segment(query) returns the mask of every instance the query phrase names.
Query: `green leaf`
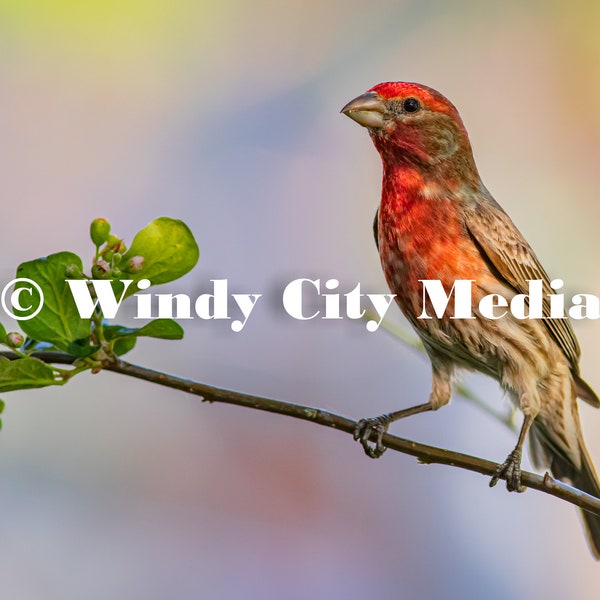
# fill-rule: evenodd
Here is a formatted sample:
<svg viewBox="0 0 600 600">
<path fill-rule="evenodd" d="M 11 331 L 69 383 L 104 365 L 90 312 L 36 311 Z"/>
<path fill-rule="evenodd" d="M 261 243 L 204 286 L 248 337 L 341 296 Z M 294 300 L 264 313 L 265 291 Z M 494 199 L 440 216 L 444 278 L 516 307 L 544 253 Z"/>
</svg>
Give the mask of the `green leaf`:
<svg viewBox="0 0 600 600">
<path fill-rule="evenodd" d="M 171 319 L 156 319 L 140 328 L 131 328 L 123 326 L 113 325 L 104 325 L 104 335 L 108 341 L 118 338 L 133 337 L 150 337 L 162 339 L 176 340 L 184 338 L 184 329 L 175 321 Z"/>
<path fill-rule="evenodd" d="M 82 260 L 76 255 L 69 252 L 60 252 L 46 257 L 23 263 L 17 269 L 17 276 L 30 279 L 37 283 L 43 291 L 44 299 L 43 307 L 35 317 L 29 320 L 22 320 L 20 324 L 23 331 L 29 336 L 37 341 L 50 343 L 62 350 L 68 352 L 71 343 L 82 338 L 90 337 L 91 321 L 80 317 L 66 280 L 66 268 L 71 265 L 76 265 L 78 269 L 83 270 Z M 33 288 L 33 303 L 39 301 L 39 293 Z M 28 287 L 25 283 L 20 287 Z"/>
<path fill-rule="evenodd" d="M 184 222 L 167 217 L 161 217 L 153 221 L 136 235 L 129 249 L 122 258 L 121 265 L 126 265 L 130 258 L 141 255 L 144 259 L 142 268 L 135 273 L 123 273 L 122 279 L 131 279 L 135 282 L 128 288 L 126 296 L 130 296 L 138 291 L 136 284 L 140 279 L 149 279 L 154 286 L 176 280 L 191 270 L 197 263 L 199 256 L 199 249 L 192 233 Z"/>
<path fill-rule="evenodd" d="M 5 344 L 7 339 L 7 332 L 4 326 L 0 323 L 0 344 Z"/>
<path fill-rule="evenodd" d="M 89 357 L 100 349 L 100 345 L 91 345 L 89 337 L 76 340 L 70 343 L 68 347 L 68 353 L 73 356 L 80 358 Z"/>
<path fill-rule="evenodd" d="M 65 381 L 57 378 L 52 367 L 36 359 L 28 357 L 12 360 L 4 358 L 0 360 L 0 393 L 15 390 L 37 388 L 55 385 L 63 385 Z"/>
<path fill-rule="evenodd" d="M 121 356 L 131 351 L 135 346 L 137 341 L 136 337 L 130 336 L 132 337 L 127 337 L 117 338 L 114 343 L 113 350 L 117 356 Z"/>
</svg>

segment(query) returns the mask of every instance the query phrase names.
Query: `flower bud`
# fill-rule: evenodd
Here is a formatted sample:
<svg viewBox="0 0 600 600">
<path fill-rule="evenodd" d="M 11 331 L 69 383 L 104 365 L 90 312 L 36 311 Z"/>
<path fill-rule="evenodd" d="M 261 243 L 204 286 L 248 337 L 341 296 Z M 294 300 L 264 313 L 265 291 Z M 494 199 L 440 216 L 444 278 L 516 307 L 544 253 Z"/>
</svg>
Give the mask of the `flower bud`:
<svg viewBox="0 0 600 600">
<path fill-rule="evenodd" d="M 129 259 L 126 264 L 124 270 L 129 273 L 138 273 L 143 267 L 145 260 L 143 256 L 134 256 Z"/>
<path fill-rule="evenodd" d="M 127 247 L 123 240 L 114 235 L 110 235 L 107 241 L 107 249 L 115 253 L 125 254 Z"/>
<path fill-rule="evenodd" d="M 107 239 L 106 242 L 108 246 L 112 249 L 116 246 L 120 244 L 121 240 L 121 239 L 116 236 L 112 234 L 110 234 Z"/>
<path fill-rule="evenodd" d="M 80 279 L 84 278 L 84 276 L 80 268 L 75 264 L 71 264 L 66 267 L 65 274 L 66 277 L 72 279 Z"/>
<path fill-rule="evenodd" d="M 24 341 L 24 336 L 17 332 L 10 332 L 7 334 L 6 343 L 10 348 L 19 348 L 23 345 Z"/>
<path fill-rule="evenodd" d="M 111 227 L 109 222 L 103 218 L 97 218 L 92 221 L 90 228 L 90 237 L 97 248 L 107 241 L 109 237 Z"/>
<path fill-rule="evenodd" d="M 100 259 L 92 266 L 92 276 L 96 279 L 105 279 L 109 277 L 111 273 L 110 265 L 104 260 Z"/>
</svg>

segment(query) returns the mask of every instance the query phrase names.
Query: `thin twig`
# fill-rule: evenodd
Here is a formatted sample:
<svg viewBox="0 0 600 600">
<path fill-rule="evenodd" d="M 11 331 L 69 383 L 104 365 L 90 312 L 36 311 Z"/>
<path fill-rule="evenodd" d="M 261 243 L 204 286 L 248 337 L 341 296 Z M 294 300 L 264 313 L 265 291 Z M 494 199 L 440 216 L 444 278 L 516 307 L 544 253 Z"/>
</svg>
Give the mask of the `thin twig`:
<svg viewBox="0 0 600 600">
<path fill-rule="evenodd" d="M 115 358 L 102 364 L 104 369 L 199 396 L 204 401 L 231 404 L 289 416 L 336 429 L 352 435 L 357 425 L 356 421 L 325 410 L 219 388 L 195 381 L 156 371 Z M 385 433 L 382 442 L 387 448 L 416 457 L 423 464 L 442 464 L 457 467 L 489 476 L 493 475 L 498 465 L 491 461 L 468 455 L 419 443 Z M 521 481 L 525 486 L 554 496 L 600 516 L 600 500 L 582 491 L 557 481 L 548 473 L 543 476 L 522 470 Z M 75 359 L 67 354 L 55 352 L 41 352 L 34 355 L 42 360 L 57 364 L 71 364 Z M 10 352 L 2 352 L 0 355 L 13 359 L 19 358 Z"/>
</svg>

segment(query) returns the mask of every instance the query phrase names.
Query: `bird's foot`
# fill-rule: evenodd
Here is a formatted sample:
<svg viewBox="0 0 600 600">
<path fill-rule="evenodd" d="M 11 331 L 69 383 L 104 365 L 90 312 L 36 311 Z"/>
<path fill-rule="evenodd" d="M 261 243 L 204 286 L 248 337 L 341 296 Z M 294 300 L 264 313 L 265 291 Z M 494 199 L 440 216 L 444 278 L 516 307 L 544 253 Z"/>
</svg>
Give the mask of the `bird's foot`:
<svg viewBox="0 0 600 600">
<path fill-rule="evenodd" d="M 358 423 L 354 431 L 354 439 L 360 442 L 366 454 L 372 458 L 380 458 L 387 448 L 383 444 L 382 440 L 384 433 L 386 433 L 390 423 L 390 419 L 389 415 L 383 415 L 378 417 L 361 419 Z"/>
<path fill-rule="evenodd" d="M 495 486 L 500 479 L 505 479 L 507 490 L 510 492 L 516 491 L 521 493 L 525 491 L 525 487 L 521 485 L 521 469 L 520 465 L 522 456 L 522 452 L 519 448 L 515 448 L 508 456 L 504 463 L 497 467 L 493 476 L 489 483 L 490 487 Z"/>
</svg>

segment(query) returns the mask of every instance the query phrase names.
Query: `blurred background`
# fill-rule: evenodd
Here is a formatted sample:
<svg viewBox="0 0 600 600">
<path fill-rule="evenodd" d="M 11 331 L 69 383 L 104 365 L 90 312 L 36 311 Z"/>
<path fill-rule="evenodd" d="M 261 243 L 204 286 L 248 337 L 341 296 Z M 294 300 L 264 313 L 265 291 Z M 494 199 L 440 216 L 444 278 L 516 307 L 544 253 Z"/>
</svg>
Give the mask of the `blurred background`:
<svg viewBox="0 0 600 600">
<path fill-rule="evenodd" d="M 345 293 L 360 282 L 365 292 L 387 292 L 370 230 L 380 191 L 381 166 L 366 132 L 338 112 L 346 102 L 382 80 L 418 81 L 439 89 L 458 106 L 470 134 L 482 178 L 532 244 L 551 275 L 563 278 L 570 290 L 599 294 L 600 84 L 600 4 L 593 2 L 314 0 L 290 1 L 0 0 L 0 178 L 2 194 L 1 276 L 8 282 L 19 262 L 65 249 L 91 259 L 88 222 L 101 215 L 126 239 L 159 215 L 185 220 L 198 240 L 202 255 L 195 271 L 163 291 L 198 294 L 209 289 L 211 278 L 228 278 L 231 291 L 264 294 L 242 333 L 232 333 L 228 322 L 187 321 L 184 342 L 142 340 L 130 358 L 135 362 L 223 387 L 323 407 L 358 419 L 426 401 L 430 384 L 429 363 L 383 331 L 370 333 L 352 320 L 295 322 L 279 309 L 283 285 L 296 277 L 338 278 Z M 0 577 L 3 597 L 21 599 L 304 598 L 597 598 L 600 566 L 590 557 L 574 507 L 534 491 L 509 495 L 501 485 L 491 490 L 485 477 L 452 468 L 422 465 L 395 452 L 371 462 L 349 436 L 306 423 L 235 407 L 201 404 L 197 398 L 107 373 L 80 376 L 65 388 L 8 393 L 0 446 Z M 504 460 L 516 436 L 481 410 L 456 397 L 450 408 L 393 425 L 396 434 L 494 460 Z M 582 373 L 599 391 L 600 323 L 587 321 L 574 324 L 583 349 Z M 583 404 L 581 410 L 588 448 L 600 468 L 600 413 Z M 509 404 L 493 381 L 470 374 L 466 384 L 501 411 Z M 390 322 L 403 323 L 395 306 Z"/>
</svg>

